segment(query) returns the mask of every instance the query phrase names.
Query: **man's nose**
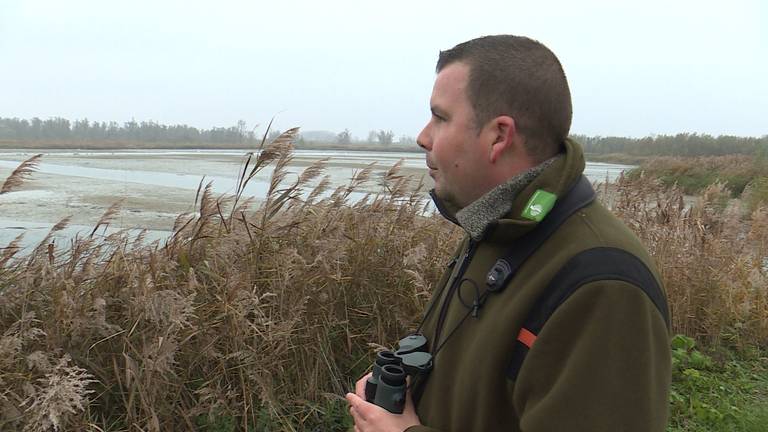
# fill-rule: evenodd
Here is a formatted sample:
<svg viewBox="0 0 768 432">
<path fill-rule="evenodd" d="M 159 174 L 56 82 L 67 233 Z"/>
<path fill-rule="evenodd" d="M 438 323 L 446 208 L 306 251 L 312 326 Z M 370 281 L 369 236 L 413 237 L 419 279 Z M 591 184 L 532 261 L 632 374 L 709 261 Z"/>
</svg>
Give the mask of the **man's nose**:
<svg viewBox="0 0 768 432">
<path fill-rule="evenodd" d="M 427 151 L 431 151 L 431 139 L 428 133 L 428 126 L 427 124 L 418 135 L 416 141 L 418 145 L 422 148 Z"/>
</svg>

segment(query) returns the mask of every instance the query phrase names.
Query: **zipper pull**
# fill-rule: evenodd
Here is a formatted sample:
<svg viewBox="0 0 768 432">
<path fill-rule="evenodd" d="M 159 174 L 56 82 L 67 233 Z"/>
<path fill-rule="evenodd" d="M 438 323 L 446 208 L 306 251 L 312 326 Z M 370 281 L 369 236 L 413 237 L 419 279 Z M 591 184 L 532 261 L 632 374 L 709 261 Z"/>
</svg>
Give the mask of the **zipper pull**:
<svg viewBox="0 0 768 432">
<path fill-rule="evenodd" d="M 456 264 L 458 260 L 458 257 L 454 257 L 447 263 L 446 267 L 449 269 L 452 269 Z"/>
</svg>

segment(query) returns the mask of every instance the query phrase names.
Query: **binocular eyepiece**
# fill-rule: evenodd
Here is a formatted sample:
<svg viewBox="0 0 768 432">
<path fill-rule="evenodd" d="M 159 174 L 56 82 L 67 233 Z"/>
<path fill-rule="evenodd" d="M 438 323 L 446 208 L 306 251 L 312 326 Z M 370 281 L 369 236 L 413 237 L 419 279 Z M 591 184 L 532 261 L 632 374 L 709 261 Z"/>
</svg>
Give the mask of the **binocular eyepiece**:
<svg viewBox="0 0 768 432">
<path fill-rule="evenodd" d="M 372 376 L 368 378 L 365 388 L 365 396 L 367 401 L 375 404 L 393 413 L 401 414 L 404 408 L 407 389 L 406 375 L 414 376 L 426 374 L 432 369 L 432 356 L 427 352 L 427 339 L 423 335 L 414 334 L 400 340 L 397 351 L 384 351 L 377 353 L 376 359 L 373 365 Z"/>
</svg>

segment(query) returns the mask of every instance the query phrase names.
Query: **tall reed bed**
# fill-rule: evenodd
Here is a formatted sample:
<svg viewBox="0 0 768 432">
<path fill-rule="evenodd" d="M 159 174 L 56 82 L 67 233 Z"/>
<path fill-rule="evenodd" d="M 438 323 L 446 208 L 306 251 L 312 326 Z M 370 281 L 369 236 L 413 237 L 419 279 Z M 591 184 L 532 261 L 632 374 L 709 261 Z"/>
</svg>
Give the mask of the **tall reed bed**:
<svg viewBox="0 0 768 432">
<path fill-rule="evenodd" d="M 749 346 L 768 347 L 768 209 L 762 206 L 750 213 L 744 210 L 742 201 L 731 199 L 729 191 L 720 183 L 712 184 L 691 201 L 678 187 L 665 187 L 656 179 L 640 175 L 633 178 L 620 177 L 611 198 L 613 211 L 629 225 L 647 247 L 658 265 L 669 300 L 673 332 L 693 337 L 705 346 L 719 346 L 722 342 L 740 349 Z"/>
<path fill-rule="evenodd" d="M 407 331 L 418 317 L 459 232 L 425 215 L 426 202 L 413 180 L 398 175 L 397 165 L 381 178 L 372 178 L 371 166 L 358 171 L 348 186 L 330 190 L 321 160 L 297 175 L 287 173 L 294 131 L 289 131 L 256 155 L 249 156 L 241 174 L 238 191 L 235 197 L 215 197 L 209 185 L 201 185 L 194 214 L 180 215 L 172 237 L 164 244 L 149 245 L 120 233 L 101 239 L 92 234 L 63 247 L 44 241 L 28 256 L 11 259 L 15 249 L 6 249 L 0 282 L 0 429 L 46 430 L 53 427 L 70 430 L 230 430 L 306 430 L 338 419 L 338 429 L 345 420 L 342 398 L 353 378 L 367 369 L 371 343 L 392 341 Z M 250 178 L 270 163 L 274 166 L 268 198 L 257 205 L 244 199 L 240 193 Z M 350 200 L 357 186 L 373 181 L 381 183 L 384 193 Z M 107 224 L 114 213 L 112 209 L 96 226 Z"/>
<path fill-rule="evenodd" d="M 349 424 L 341 396 L 367 367 L 376 344 L 389 344 L 412 328 L 462 232 L 431 213 L 416 181 L 399 175 L 397 166 L 375 179 L 370 166 L 359 171 L 348 185 L 331 190 L 321 161 L 294 175 L 287 172 L 295 130 L 291 130 L 245 161 L 235 196 L 215 197 L 209 185 L 201 184 L 194 214 L 181 215 L 168 241 L 150 244 L 121 232 L 102 239 L 94 231 L 63 246 L 46 239 L 27 255 L 18 255 L 17 240 L 0 252 L 0 430 L 58 430 L 129 431 L 204 430 L 212 431 L 343 430 Z M 683 205 L 679 191 L 664 189 L 648 179 L 621 180 L 610 198 L 619 213 L 642 237 L 660 264 L 673 312 L 675 330 L 713 343 L 723 336 L 738 344 L 763 343 L 768 335 L 765 271 L 759 264 L 768 240 L 768 215 L 761 209 L 750 220 L 727 219 L 733 210 L 712 206 L 714 190 L 691 209 Z M 246 183 L 269 163 L 275 167 L 267 200 L 254 204 L 240 195 Z M 352 200 L 357 187 L 372 180 L 381 183 L 382 193 Z M 35 158 L 13 175 L 10 190 L 34 168 Z M 109 208 L 96 227 L 107 225 L 119 209 Z M 52 235 L 67 225 L 66 218 L 50 230 Z"/>
</svg>

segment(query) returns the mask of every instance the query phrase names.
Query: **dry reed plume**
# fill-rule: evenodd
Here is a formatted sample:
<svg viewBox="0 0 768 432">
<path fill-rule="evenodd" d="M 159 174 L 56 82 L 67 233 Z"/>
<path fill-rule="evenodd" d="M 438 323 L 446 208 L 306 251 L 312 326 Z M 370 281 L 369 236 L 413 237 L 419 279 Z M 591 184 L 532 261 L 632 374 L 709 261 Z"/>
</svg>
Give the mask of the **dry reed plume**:
<svg viewBox="0 0 768 432">
<path fill-rule="evenodd" d="M 296 130 L 290 130 L 245 161 L 235 197 L 218 197 L 201 181 L 195 213 L 179 216 L 172 236 L 164 244 L 144 242 L 121 233 L 104 238 L 92 235 L 61 249 L 47 239 L 25 256 L 14 256 L 19 248 L 5 249 L 0 265 L 0 430 L 164 431 L 169 430 L 344 430 L 345 407 L 340 397 L 369 365 L 373 344 L 389 344 L 413 327 L 461 232 L 427 210 L 427 204 L 414 181 L 399 175 L 396 166 L 380 178 L 384 194 L 355 196 L 356 187 L 372 178 L 372 167 L 360 170 L 348 185 L 329 190 L 329 178 L 322 178 L 322 160 L 293 177 L 286 174 Z M 733 210 L 711 206 L 716 189 L 691 208 L 684 206 L 679 191 L 666 190 L 646 179 L 621 180 L 612 197 L 617 212 L 639 233 L 659 263 L 670 298 L 675 330 L 712 341 L 724 336 L 743 344 L 762 342 L 768 335 L 765 271 L 760 265 L 768 240 L 768 214 L 761 209 L 749 221 L 725 220 Z M 275 167 L 268 197 L 258 205 L 241 197 L 246 183 L 268 163 Z M 117 210 L 109 209 L 96 226 L 106 225 Z"/>
<path fill-rule="evenodd" d="M 24 161 L 9 175 L 0 187 L 0 194 L 7 193 L 19 188 L 23 184 L 25 180 L 29 178 L 36 169 L 42 154 L 37 154 Z"/>
</svg>

